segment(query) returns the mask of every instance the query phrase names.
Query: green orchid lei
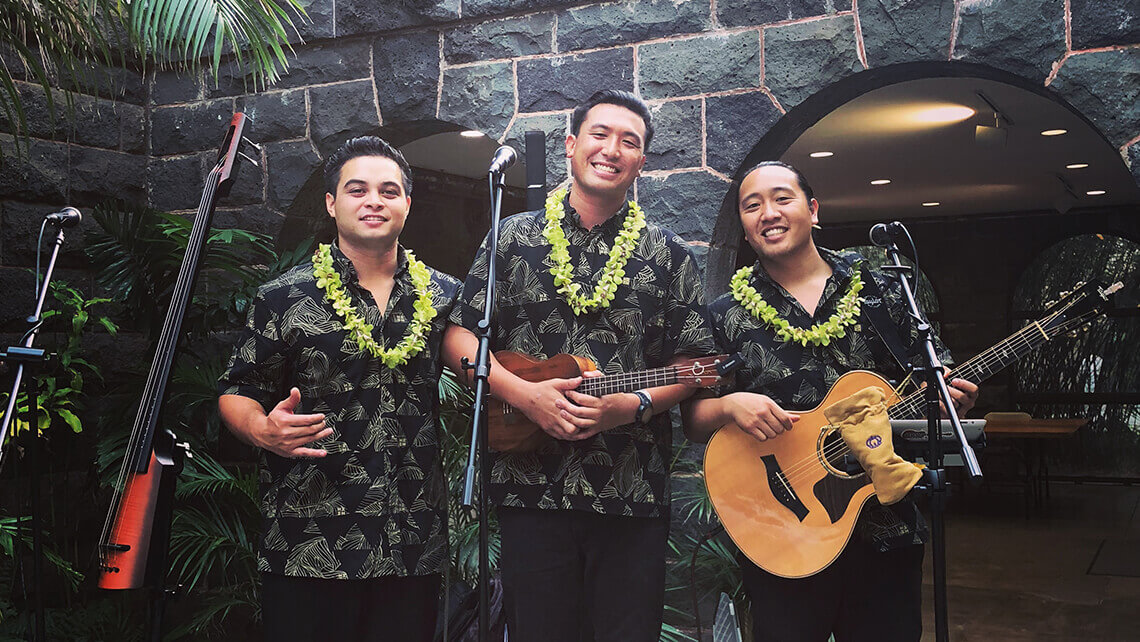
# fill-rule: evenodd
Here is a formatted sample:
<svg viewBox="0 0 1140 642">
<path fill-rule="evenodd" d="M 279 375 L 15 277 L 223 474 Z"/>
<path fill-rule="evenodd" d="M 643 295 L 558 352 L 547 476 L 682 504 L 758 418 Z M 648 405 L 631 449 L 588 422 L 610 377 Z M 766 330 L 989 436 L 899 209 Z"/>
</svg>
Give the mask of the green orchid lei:
<svg viewBox="0 0 1140 642">
<path fill-rule="evenodd" d="M 581 285 L 573 281 L 574 268 L 571 264 L 568 249 L 569 245 L 561 226 L 565 213 L 564 200 L 568 190 L 564 188 L 549 194 L 545 202 L 546 222 L 542 235 L 551 245 L 550 257 L 554 265 L 550 269 L 558 293 L 564 297 L 576 315 L 608 307 L 614 298 L 618 285 L 626 281 L 624 269 L 637 243 L 642 229 L 646 226 L 644 213 L 635 201 L 629 201 L 629 212 L 610 252 L 599 281 L 589 299 L 579 293 Z"/>
<path fill-rule="evenodd" d="M 845 327 L 856 323 L 860 314 L 861 301 L 859 294 L 864 286 L 858 268 L 853 271 L 848 290 L 843 296 L 838 304 L 836 312 L 828 319 L 807 329 L 792 326 L 787 320 L 779 316 L 774 307 L 767 303 L 749 282 L 753 271 L 753 266 L 746 266 L 737 271 L 730 282 L 730 286 L 734 299 L 755 317 L 775 329 L 777 337 L 784 341 L 795 341 L 805 347 L 810 343 L 814 345 L 829 345 L 831 340 L 846 336 Z"/>
<path fill-rule="evenodd" d="M 373 326 L 365 322 L 351 302 L 344 288 L 340 275 L 334 270 L 330 244 L 320 244 L 312 259 L 313 269 L 317 282 L 317 286 L 323 289 L 337 314 L 344 319 L 344 326 L 362 350 L 366 350 L 374 357 L 379 357 L 389 369 L 408 363 L 409 358 L 421 352 L 426 345 L 425 338 L 428 333 L 432 319 L 438 314 L 432 305 L 431 280 L 430 272 L 426 265 L 416 259 L 411 251 L 406 251 L 408 266 L 416 298 L 412 320 L 409 324 L 407 333 L 393 349 L 384 349 L 372 336 Z"/>
</svg>

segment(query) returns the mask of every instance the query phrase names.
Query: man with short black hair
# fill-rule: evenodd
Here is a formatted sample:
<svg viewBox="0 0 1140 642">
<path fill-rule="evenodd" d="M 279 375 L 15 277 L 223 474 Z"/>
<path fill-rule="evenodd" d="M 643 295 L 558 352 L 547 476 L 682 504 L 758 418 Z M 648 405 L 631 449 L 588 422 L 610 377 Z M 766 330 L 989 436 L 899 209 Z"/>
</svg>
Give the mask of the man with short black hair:
<svg viewBox="0 0 1140 642">
<path fill-rule="evenodd" d="M 759 440 L 778 439 L 801 418 L 793 409 L 807 410 L 819 405 L 840 376 L 853 370 L 869 370 L 901 379 L 905 376 L 878 331 L 859 293 L 877 292 L 885 311 L 882 325 L 896 332 L 899 345 L 917 355 L 919 335 L 902 298 L 901 286 L 878 270 L 860 269 L 861 256 L 853 252 L 837 252 L 816 246 L 811 232 L 820 208 L 804 175 L 793 166 L 769 160 L 750 169 L 740 182 L 737 203 L 744 237 L 759 256 L 757 263 L 739 270 L 733 281 L 747 285 L 718 297 L 709 307 L 720 349 L 741 354 L 745 362 L 727 395 L 690 400 L 681 407 L 687 437 L 702 443 L 723 426 L 733 424 Z M 741 556 L 744 585 L 752 605 L 753 639 L 759 642 L 826 642 L 833 632 L 837 641 L 917 641 L 921 635 L 921 578 L 925 527 L 914 502 L 906 501 L 884 507 L 873 501 L 857 524 L 856 533 L 839 558 L 818 574 L 792 580 L 770 574 Z M 971 409 L 977 397 L 977 385 L 960 379 L 950 381 L 950 392 L 960 415 Z M 944 363 L 951 357 L 938 342 Z"/>
<path fill-rule="evenodd" d="M 489 498 L 496 505 L 502 538 L 501 565 L 510 638 L 524 642 L 596 641 L 649 642 L 659 638 L 663 606 L 666 543 L 669 527 L 669 471 L 672 430 L 668 410 L 692 391 L 679 384 L 595 397 L 576 392 L 582 377 L 531 382 L 520 378 L 493 359 L 489 375 L 490 393 L 522 412 L 553 439 L 535 453 L 492 453 Z M 591 359 L 605 375 L 644 370 L 713 351 L 698 269 L 683 239 L 649 221 L 627 194 L 645 163 L 645 151 L 653 131 L 645 102 L 628 92 L 602 91 L 575 109 L 564 148 L 571 163 L 571 186 L 548 195 L 545 209 L 505 218 L 498 241 L 498 269 L 492 349 L 517 351 L 542 360 L 564 352 Z M 463 355 L 473 360 L 478 342 L 473 332 L 482 317 L 490 244 L 484 240 L 460 295 L 445 340 L 445 360 L 455 369 Z"/>
<path fill-rule="evenodd" d="M 267 641 L 354 640 L 430 641 L 435 631 L 441 568 L 447 559 L 446 485 L 441 468 L 438 408 L 439 353 L 446 322 L 460 283 L 426 266 L 398 243 L 411 203 L 410 167 L 400 152 L 376 136 L 347 140 L 325 163 L 326 209 L 338 228 L 335 244 L 321 245 L 312 259 L 264 285 L 251 304 L 246 329 L 220 382 L 219 410 L 227 426 L 240 440 L 260 448 L 263 527 L 257 565 L 262 574 L 262 611 Z"/>
</svg>

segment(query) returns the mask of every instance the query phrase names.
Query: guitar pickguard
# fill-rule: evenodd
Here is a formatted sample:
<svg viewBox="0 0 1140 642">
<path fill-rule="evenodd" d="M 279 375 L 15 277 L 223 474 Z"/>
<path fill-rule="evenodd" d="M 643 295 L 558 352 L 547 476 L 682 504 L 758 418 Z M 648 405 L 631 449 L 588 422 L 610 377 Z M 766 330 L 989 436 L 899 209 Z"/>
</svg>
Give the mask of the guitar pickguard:
<svg viewBox="0 0 1140 642">
<path fill-rule="evenodd" d="M 843 517 L 848 508 L 855 493 L 869 483 L 868 479 L 862 475 L 858 477 L 839 477 L 829 474 L 817 482 L 813 488 L 813 492 L 817 499 L 827 512 L 832 523 L 836 522 Z"/>
</svg>

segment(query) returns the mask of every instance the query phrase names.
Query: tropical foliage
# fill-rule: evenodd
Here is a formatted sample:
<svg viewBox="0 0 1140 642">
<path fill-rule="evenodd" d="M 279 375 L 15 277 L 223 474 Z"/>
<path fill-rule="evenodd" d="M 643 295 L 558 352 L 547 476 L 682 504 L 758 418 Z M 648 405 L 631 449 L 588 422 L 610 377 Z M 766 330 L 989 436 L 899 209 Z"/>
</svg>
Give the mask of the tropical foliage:
<svg viewBox="0 0 1140 642">
<path fill-rule="evenodd" d="M 72 102 L 72 89 L 88 92 L 111 81 L 105 70 L 114 65 L 143 72 L 150 66 L 194 71 L 207 64 L 216 79 L 219 71 L 231 58 L 241 76 L 247 74 L 256 89 L 274 83 L 288 66 L 290 31 L 295 32 L 292 16 L 306 16 L 298 0 L 70 0 L 8 0 L 0 14 L 0 111 L 13 131 L 7 132 L 20 136 L 26 133 L 27 123 L 20 80 L 40 85 L 45 93 L 49 112 L 55 115 L 58 110 L 52 88 L 61 88 L 68 107 Z"/>
</svg>

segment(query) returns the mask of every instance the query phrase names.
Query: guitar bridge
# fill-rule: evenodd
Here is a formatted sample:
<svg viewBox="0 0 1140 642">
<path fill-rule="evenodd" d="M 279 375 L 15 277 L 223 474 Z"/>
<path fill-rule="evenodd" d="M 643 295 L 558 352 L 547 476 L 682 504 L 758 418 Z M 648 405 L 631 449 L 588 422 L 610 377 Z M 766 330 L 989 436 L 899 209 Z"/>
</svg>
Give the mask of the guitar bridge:
<svg viewBox="0 0 1140 642">
<path fill-rule="evenodd" d="M 769 488 L 777 501 L 796 515 L 797 519 L 802 522 L 810 512 L 798 497 L 776 459 L 775 455 L 763 455 L 761 459 L 766 469 Z"/>
</svg>

